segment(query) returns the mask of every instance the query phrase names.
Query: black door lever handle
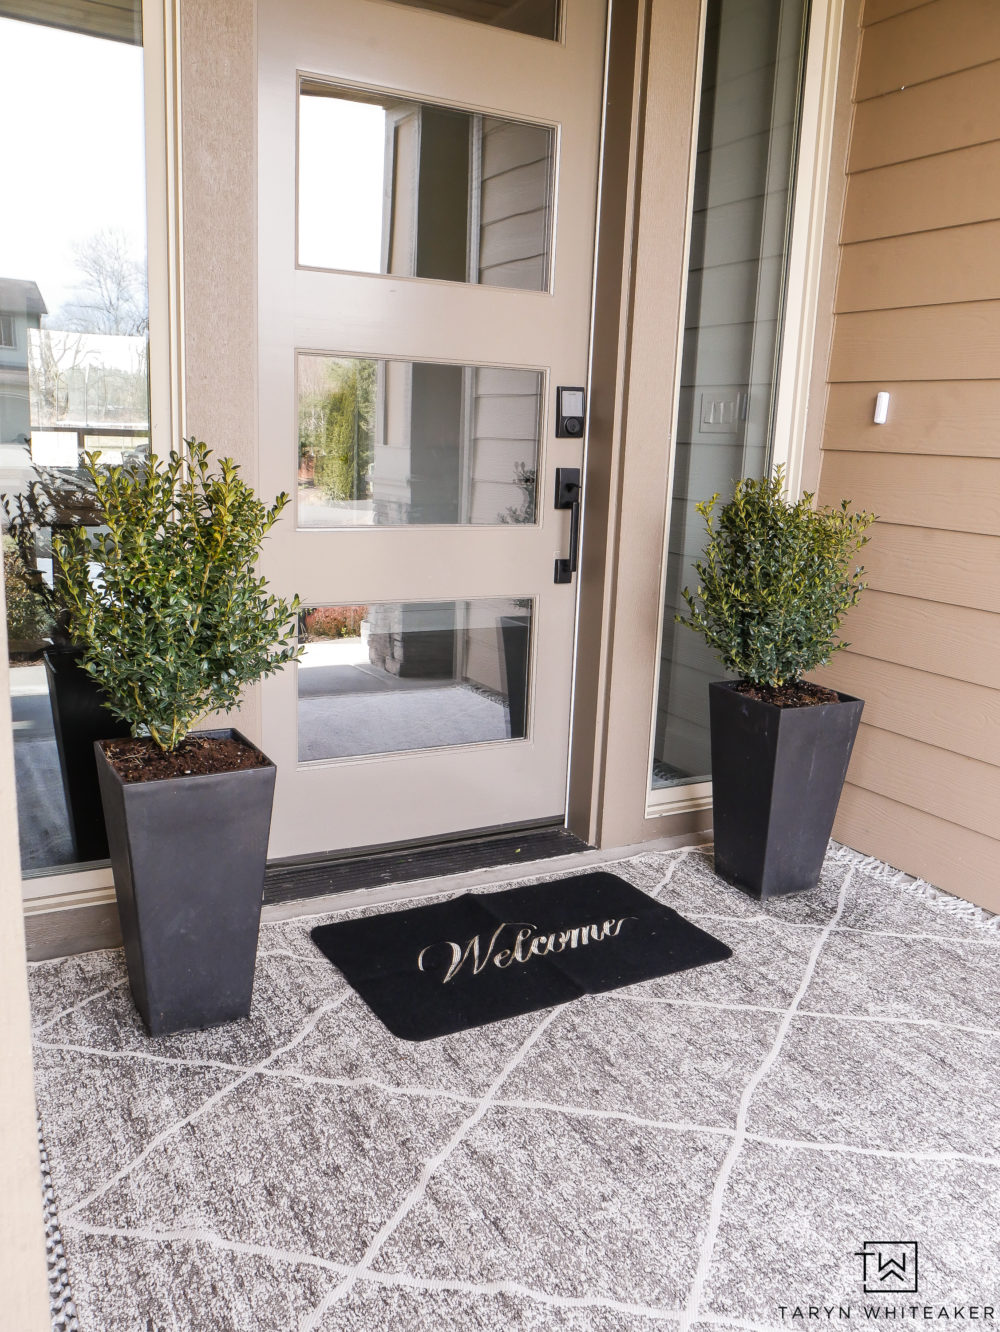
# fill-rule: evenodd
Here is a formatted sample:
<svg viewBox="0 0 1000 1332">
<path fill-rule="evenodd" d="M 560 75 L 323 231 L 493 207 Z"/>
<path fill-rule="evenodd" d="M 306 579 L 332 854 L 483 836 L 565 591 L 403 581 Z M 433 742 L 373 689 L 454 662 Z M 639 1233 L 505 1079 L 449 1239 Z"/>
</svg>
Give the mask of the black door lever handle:
<svg viewBox="0 0 1000 1332">
<path fill-rule="evenodd" d="M 555 481 L 555 509 L 560 510 L 570 509 L 569 557 L 557 557 L 555 561 L 554 580 L 555 584 L 564 584 L 572 582 L 572 575 L 578 570 L 578 562 L 580 531 L 580 508 L 581 492 L 580 469 L 569 467 L 556 468 Z"/>
</svg>

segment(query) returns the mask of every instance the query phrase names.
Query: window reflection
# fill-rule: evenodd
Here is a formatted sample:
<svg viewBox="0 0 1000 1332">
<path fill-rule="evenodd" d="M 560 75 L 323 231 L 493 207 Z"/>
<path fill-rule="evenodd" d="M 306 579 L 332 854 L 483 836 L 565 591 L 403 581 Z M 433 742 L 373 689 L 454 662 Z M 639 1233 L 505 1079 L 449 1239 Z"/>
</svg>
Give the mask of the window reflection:
<svg viewBox="0 0 1000 1332">
<path fill-rule="evenodd" d="M 300 762 L 523 738 L 526 734 L 532 603 L 530 599 L 484 598 L 462 601 L 309 607 L 300 616 L 299 635 L 304 651 L 297 667 Z"/>
<path fill-rule="evenodd" d="M 438 524 L 492 525 L 534 523 L 541 406 L 542 374 L 531 370 L 325 356 L 300 354 L 298 381 L 299 421 L 298 526 L 309 528 Z"/>
<path fill-rule="evenodd" d="M 308 81 L 301 84 L 299 103 L 298 260 L 303 266 L 408 276 L 540 290 L 548 287 L 554 131 L 547 127 Z"/>
<path fill-rule="evenodd" d="M 694 505 L 717 491 L 727 501 L 738 479 L 767 473 L 778 368 L 778 350 L 801 83 L 801 57 L 808 6 L 804 1 L 708 0 L 680 391 L 673 473 L 660 666 L 651 781 L 653 789 L 704 780 L 711 774 L 707 684 L 723 674 L 712 652 L 703 641 L 673 619 L 683 609 L 682 588 L 698 583 L 694 567 L 704 548 L 704 523 Z"/>
<path fill-rule="evenodd" d="M 100 451 L 105 462 L 140 461 L 148 452 L 149 433 L 145 219 L 144 108 L 139 0 L 85 6 L 55 1 L 44 6 L 12 3 L 3 7 L 10 17 L 0 18 L 0 79 L 7 105 L 23 112 L 6 126 L 3 157 L 6 206 L 0 212 L 0 491 L 17 800 L 23 874 L 107 858 L 107 848 L 93 762 L 93 739 L 114 735 L 120 726 L 76 672 L 64 611 L 52 582 L 52 530 L 97 521 L 91 485 L 79 468 L 82 451 Z"/>
<path fill-rule="evenodd" d="M 559 5 L 557 0 L 395 0 L 396 3 L 472 20 L 492 26 L 542 38 L 558 39 Z"/>
</svg>

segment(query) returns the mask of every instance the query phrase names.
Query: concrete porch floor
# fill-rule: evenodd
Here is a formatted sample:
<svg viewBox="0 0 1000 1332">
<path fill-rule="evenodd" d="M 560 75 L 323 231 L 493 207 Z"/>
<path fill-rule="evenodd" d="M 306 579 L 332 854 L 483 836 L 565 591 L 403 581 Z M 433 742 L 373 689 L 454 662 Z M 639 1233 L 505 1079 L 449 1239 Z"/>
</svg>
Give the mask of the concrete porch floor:
<svg viewBox="0 0 1000 1332">
<path fill-rule="evenodd" d="M 866 1320 L 865 1306 L 897 1307 L 896 1321 L 981 1319 L 1000 1307 L 1000 1117 L 995 1093 L 1000 1041 L 1000 921 L 832 843 L 819 889 L 762 906 L 716 879 L 707 848 L 641 853 L 606 866 L 696 921 L 734 949 L 732 960 L 420 1045 L 395 1040 L 311 944 L 314 916 L 264 924 L 251 1019 L 204 1033 L 149 1040 L 131 1004 L 120 951 L 31 965 L 39 1109 L 56 1219 L 66 1251 L 52 1254 L 60 1326 L 91 1332 L 377 1332 L 382 1329 L 565 1329 L 574 1332 L 721 1327 L 759 1329 Z M 887 1239 L 919 1243 L 918 1293 L 864 1293 L 861 1248 Z M 557 861 L 541 880 L 569 872 Z"/>
</svg>

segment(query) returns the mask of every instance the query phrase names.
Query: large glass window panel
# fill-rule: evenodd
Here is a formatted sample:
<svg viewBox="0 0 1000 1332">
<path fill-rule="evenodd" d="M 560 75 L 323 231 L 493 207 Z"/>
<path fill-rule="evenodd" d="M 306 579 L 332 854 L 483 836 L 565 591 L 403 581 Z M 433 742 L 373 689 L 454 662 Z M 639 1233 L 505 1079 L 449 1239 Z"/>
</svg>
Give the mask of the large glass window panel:
<svg viewBox="0 0 1000 1332">
<path fill-rule="evenodd" d="M 443 14 L 469 19 L 492 26 L 542 38 L 558 39 L 559 7 L 558 0 L 394 0 L 398 3 Z"/>
<path fill-rule="evenodd" d="M 653 788 L 707 779 L 710 773 L 707 684 L 724 674 L 706 643 L 673 618 L 683 608 L 682 588 L 698 586 L 693 566 L 703 550 L 705 528 L 695 504 L 717 492 L 727 501 L 741 476 L 760 477 L 768 467 L 799 108 L 807 0 L 709 0 L 708 7 L 674 473 L 670 507 L 664 614 L 652 774 Z"/>
<path fill-rule="evenodd" d="M 63 526 L 97 523 L 91 488 L 79 465 L 83 450 L 99 450 L 105 463 L 143 459 L 149 446 L 144 116 L 140 4 L 119 0 L 114 6 L 15 2 L 0 5 L 0 79 L 6 106 L 17 110 L 5 128 L 2 159 L 4 206 L 0 211 L 0 494 L 18 813 L 23 873 L 32 874 L 102 858 L 103 825 L 98 800 L 87 804 L 57 748 L 50 689 L 42 654 L 67 642 L 65 617 L 52 594 L 52 530 Z"/>
<path fill-rule="evenodd" d="M 540 439 L 542 373 L 531 370 L 331 356 L 304 352 L 298 356 L 298 525 L 301 529 L 365 526 L 525 524 L 536 521 L 536 485 Z"/>
<path fill-rule="evenodd" d="M 298 262 L 303 266 L 486 284 L 540 291 L 548 288 L 554 132 L 547 126 L 457 110 L 385 94 L 368 93 L 310 80 L 300 85 L 298 164 Z"/>
<path fill-rule="evenodd" d="M 526 736 L 532 612 L 532 599 L 479 598 L 474 600 L 422 603 L 412 602 L 310 607 L 301 613 L 299 630 L 304 652 L 297 666 L 299 759 L 303 762 L 517 739 Z"/>
</svg>

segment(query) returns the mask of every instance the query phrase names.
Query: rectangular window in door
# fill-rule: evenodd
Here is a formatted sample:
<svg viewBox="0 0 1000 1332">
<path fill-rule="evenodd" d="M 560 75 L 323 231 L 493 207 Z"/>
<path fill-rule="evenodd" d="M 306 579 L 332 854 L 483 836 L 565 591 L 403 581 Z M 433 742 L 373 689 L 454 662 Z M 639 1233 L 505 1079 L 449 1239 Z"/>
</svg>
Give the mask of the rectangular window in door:
<svg viewBox="0 0 1000 1332">
<path fill-rule="evenodd" d="M 533 604 L 531 599 L 480 598 L 472 600 L 423 603 L 409 602 L 310 607 L 301 613 L 299 638 L 305 650 L 298 664 L 298 758 L 305 762 L 521 739 L 527 735 L 529 669 Z"/>
<path fill-rule="evenodd" d="M 297 256 L 301 266 L 545 291 L 550 284 L 552 207 L 556 139 L 553 127 L 414 100 L 386 92 L 368 92 L 315 80 L 302 80 L 299 93 L 297 215 Z"/>
<path fill-rule="evenodd" d="M 543 374 L 534 370 L 364 358 L 302 353 L 298 358 L 298 528 L 305 529 L 431 525 L 516 525 L 536 522 L 536 485 L 541 434 Z"/>
</svg>

